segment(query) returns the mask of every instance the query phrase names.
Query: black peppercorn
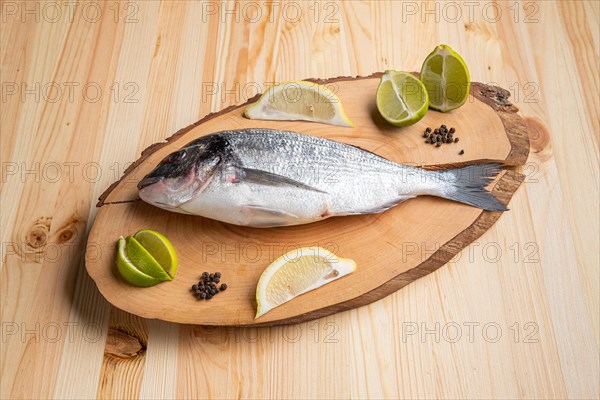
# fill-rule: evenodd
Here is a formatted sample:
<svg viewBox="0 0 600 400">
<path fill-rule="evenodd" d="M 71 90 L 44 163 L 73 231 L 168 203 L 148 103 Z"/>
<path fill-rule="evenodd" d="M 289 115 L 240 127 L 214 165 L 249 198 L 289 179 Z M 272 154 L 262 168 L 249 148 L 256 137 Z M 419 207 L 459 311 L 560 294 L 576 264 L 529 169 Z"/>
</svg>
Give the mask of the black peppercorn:
<svg viewBox="0 0 600 400">
<path fill-rule="evenodd" d="M 193 284 L 191 287 L 191 291 L 198 300 L 203 299 L 209 300 L 221 291 L 227 289 L 227 285 L 223 283 L 219 286 L 216 285 L 220 283 L 220 279 L 222 276 L 221 272 L 210 273 L 208 272 L 203 272 L 200 279 L 197 284 Z M 433 141 L 433 138 L 429 139 Z"/>
</svg>

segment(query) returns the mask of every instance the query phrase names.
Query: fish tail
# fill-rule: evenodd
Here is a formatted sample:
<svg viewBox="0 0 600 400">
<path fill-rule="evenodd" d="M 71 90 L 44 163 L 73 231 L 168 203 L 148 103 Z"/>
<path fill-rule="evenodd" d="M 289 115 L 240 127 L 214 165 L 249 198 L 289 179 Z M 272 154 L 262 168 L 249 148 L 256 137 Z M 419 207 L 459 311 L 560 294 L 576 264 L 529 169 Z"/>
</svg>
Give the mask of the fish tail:
<svg viewBox="0 0 600 400">
<path fill-rule="evenodd" d="M 462 168 L 448 170 L 441 172 L 446 183 L 443 188 L 437 195 L 442 197 L 490 211 L 506 211 L 509 209 L 491 194 L 486 188 L 491 181 L 502 171 L 502 164 L 496 163 L 472 165 Z"/>
</svg>

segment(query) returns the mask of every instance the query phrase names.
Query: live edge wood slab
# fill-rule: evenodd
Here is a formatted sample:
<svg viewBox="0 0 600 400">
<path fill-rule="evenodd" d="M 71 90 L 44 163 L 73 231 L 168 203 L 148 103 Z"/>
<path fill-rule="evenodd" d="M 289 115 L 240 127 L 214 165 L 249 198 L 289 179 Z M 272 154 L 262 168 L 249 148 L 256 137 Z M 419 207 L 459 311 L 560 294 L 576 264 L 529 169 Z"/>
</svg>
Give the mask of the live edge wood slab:
<svg viewBox="0 0 600 400">
<path fill-rule="evenodd" d="M 137 197 L 136 183 L 168 154 L 195 138 L 221 130 L 263 127 L 300 132 L 356 145 L 395 161 L 431 169 L 442 169 L 493 161 L 503 162 L 508 167 L 489 187 L 502 203 L 507 204 L 525 177 L 513 168 L 525 163 L 529 153 L 529 140 L 524 122 L 508 100 L 509 92 L 501 88 L 472 82 L 470 100 L 461 108 L 447 114 L 431 111 L 417 124 L 404 128 L 396 128 L 386 123 L 376 111 L 375 94 L 381 73 L 365 77 L 344 77 L 314 81 L 325 85 L 337 94 L 356 127 L 348 128 L 296 121 L 256 121 L 243 118 L 244 104 L 230 107 L 210 115 L 171 136 L 167 141 L 148 147 L 118 181 L 109 187 L 99 200 L 100 208 L 88 239 L 86 268 L 103 295 L 114 305 L 136 315 L 181 323 L 224 326 L 271 325 L 301 322 L 371 303 L 436 270 L 491 227 L 502 213 L 486 211 L 442 199 L 424 196 L 407 201 L 382 214 L 333 218 L 303 226 L 262 229 L 235 226 L 203 218 L 170 213 L 146 204 Z M 255 320 L 255 288 L 261 273 L 276 258 L 295 248 L 316 245 L 327 248 L 342 257 L 355 259 L 358 267 L 356 272 L 313 291 L 300 296 Z M 149 288 L 136 288 L 121 280 L 115 266 L 115 243 L 119 236 L 132 234 L 141 228 L 151 228 L 164 233 L 173 243 L 178 253 L 180 266 L 175 279 Z M 196 301 L 189 289 L 203 271 L 220 271 L 229 288 L 209 301 Z M 442 124 L 455 127 L 460 142 L 437 147 L 424 143 L 422 133 L 426 127 L 438 127 Z"/>
</svg>

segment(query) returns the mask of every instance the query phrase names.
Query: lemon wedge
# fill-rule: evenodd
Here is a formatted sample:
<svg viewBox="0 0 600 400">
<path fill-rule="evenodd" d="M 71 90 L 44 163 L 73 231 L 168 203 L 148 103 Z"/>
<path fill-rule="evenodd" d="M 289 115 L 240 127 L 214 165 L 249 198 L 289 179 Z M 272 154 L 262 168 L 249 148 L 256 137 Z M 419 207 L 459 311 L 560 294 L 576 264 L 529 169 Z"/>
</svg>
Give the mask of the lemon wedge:
<svg viewBox="0 0 600 400">
<path fill-rule="evenodd" d="M 244 115 L 249 119 L 268 120 L 301 120 L 350 127 L 354 126 L 344 111 L 340 99 L 330 90 L 324 86 L 306 81 L 288 81 L 270 87 L 257 101 L 246 108 Z"/>
<path fill-rule="evenodd" d="M 303 247 L 289 252 L 280 257 L 267 267 L 261 276 L 256 289 L 257 312 L 255 318 L 258 318 L 274 308 L 302 294 L 320 287 L 351 273 L 356 270 L 356 263 L 350 259 L 339 258 L 331 252 L 321 247 Z"/>
</svg>

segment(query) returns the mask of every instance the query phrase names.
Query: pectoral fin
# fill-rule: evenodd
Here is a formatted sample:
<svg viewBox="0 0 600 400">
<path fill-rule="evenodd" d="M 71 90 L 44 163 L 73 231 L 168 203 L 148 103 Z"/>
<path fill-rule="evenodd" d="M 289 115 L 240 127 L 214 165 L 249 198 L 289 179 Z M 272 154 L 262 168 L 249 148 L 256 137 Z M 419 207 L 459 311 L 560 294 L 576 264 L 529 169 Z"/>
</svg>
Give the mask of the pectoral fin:
<svg viewBox="0 0 600 400">
<path fill-rule="evenodd" d="M 323 193 L 327 193 L 314 187 L 287 177 L 266 171 L 262 170 L 241 167 L 237 167 L 241 173 L 240 174 L 240 179 L 249 182 L 253 182 L 259 184 L 277 186 L 281 186 L 285 185 Z"/>
</svg>

